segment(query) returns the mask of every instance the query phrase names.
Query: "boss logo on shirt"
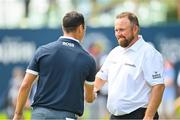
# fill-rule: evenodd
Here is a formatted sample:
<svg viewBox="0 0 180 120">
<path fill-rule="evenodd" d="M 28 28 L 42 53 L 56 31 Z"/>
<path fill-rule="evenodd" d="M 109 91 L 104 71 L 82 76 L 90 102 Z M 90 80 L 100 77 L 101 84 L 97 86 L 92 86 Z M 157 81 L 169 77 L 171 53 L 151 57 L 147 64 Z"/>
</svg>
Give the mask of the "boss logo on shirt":
<svg viewBox="0 0 180 120">
<path fill-rule="evenodd" d="M 133 67 L 136 67 L 134 64 L 126 63 L 125 64 L 125 65 Z"/>
<path fill-rule="evenodd" d="M 62 46 L 63 45 L 71 47 L 74 47 L 74 44 L 72 43 L 66 42 L 62 42 Z"/>
<path fill-rule="evenodd" d="M 152 75 L 153 80 L 154 79 L 161 78 L 161 74 L 156 72 Z"/>
</svg>

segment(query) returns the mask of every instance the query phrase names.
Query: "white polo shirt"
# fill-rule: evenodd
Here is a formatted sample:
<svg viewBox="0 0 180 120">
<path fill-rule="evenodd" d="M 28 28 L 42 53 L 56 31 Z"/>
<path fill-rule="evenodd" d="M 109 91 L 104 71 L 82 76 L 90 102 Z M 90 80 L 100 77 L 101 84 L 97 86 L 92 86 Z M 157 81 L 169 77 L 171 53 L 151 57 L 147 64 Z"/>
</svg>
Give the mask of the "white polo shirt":
<svg viewBox="0 0 180 120">
<path fill-rule="evenodd" d="M 141 107 L 147 107 L 149 101 L 151 89 L 152 86 L 158 84 L 164 84 L 163 75 L 163 62 L 162 55 L 151 45 L 143 40 L 142 36 L 139 36 L 140 38 L 134 45 L 129 48 L 123 48 L 119 46 L 116 47 L 110 52 L 105 61 L 99 72 L 98 72 L 96 76 L 104 80 L 108 80 L 108 96 L 107 107 L 109 111 L 110 112 L 114 115 L 120 115 L 127 114 Z"/>
</svg>

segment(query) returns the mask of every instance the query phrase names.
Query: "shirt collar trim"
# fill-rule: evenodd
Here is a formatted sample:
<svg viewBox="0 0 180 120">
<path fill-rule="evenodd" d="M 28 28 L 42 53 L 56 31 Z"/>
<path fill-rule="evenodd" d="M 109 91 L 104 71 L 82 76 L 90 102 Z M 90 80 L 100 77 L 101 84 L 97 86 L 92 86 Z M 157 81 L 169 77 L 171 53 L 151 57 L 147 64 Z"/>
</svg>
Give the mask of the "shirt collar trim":
<svg viewBox="0 0 180 120">
<path fill-rule="evenodd" d="M 62 38 L 63 38 L 72 40 L 77 42 L 80 43 L 80 41 L 72 37 L 62 36 L 59 37 Z"/>
<path fill-rule="evenodd" d="M 142 47 L 142 45 L 144 42 L 144 40 L 142 36 L 141 35 L 137 36 L 140 38 L 128 49 L 130 50 L 137 51 L 138 50 L 141 45 Z"/>
</svg>

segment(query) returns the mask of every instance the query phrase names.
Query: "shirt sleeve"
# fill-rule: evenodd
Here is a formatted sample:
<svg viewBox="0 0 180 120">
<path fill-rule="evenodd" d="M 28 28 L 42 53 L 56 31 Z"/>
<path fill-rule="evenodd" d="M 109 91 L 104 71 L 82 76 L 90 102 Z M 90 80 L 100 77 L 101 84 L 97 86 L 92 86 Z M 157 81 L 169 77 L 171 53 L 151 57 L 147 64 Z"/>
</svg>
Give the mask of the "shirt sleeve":
<svg viewBox="0 0 180 120">
<path fill-rule="evenodd" d="M 103 80 L 108 80 L 108 70 L 110 63 L 109 59 L 110 55 L 108 55 L 105 60 L 102 66 L 98 72 L 97 71 L 96 77 L 98 77 L 102 79 Z"/>
<path fill-rule="evenodd" d="M 85 82 L 88 84 L 93 85 L 94 83 L 96 71 L 96 64 L 94 59 L 92 57 L 91 61 L 89 74 Z"/>
<path fill-rule="evenodd" d="M 154 50 L 149 52 L 145 55 L 145 58 L 143 62 L 142 68 L 143 70 L 144 78 L 147 82 L 149 84 L 152 86 L 156 85 L 157 84 L 164 84 L 164 78 L 163 74 L 164 70 L 163 64 L 163 60 L 162 56 L 158 51 Z"/>
<path fill-rule="evenodd" d="M 38 75 L 39 71 L 39 67 L 38 63 L 39 59 L 39 55 L 40 49 L 37 49 L 37 50 L 31 60 L 27 68 L 26 72 L 29 73 L 36 75 Z"/>
</svg>

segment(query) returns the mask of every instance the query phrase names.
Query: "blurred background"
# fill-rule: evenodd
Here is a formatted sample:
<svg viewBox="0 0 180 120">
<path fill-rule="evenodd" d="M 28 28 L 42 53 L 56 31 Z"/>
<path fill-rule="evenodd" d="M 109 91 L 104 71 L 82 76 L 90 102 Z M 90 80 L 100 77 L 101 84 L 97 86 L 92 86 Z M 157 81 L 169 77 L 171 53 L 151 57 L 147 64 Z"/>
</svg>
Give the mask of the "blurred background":
<svg viewBox="0 0 180 120">
<path fill-rule="evenodd" d="M 134 12 L 139 16 L 140 20 L 142 26 L 163 25 L 169 23 L 177 23 L 180 19 L 180 0 L 0 0 L 0 27 L 3 28 L 33 28 L 31 29 L 40 28 L 45 28 L 43 27 L 52 28 L 57 28 L 61 24 L 60 21 L 64 14 L 66 12 L 70 10 L 78 10 L 82 12 L 86 17 L 86 21 L 88 26 L 95 27 L 109 27 L 113 26 L 114 19 L 111 19 L 116 15 L 121 12 L 126 10 Z"/>
<path fill-rule="evenodd" d="M 180 0 L 0 0 L 0 119 L 10 119 L 12 116 L 15 104 L 17 91 L 22 80 L 29 61 L 37 48 L 41 45 L 57 40 L 60 35 L 62 35 L 61 26 L 61 20 L 65 13 L 71 10 L 77 10 L 85 15 L 87 30 L 83 46 L 88 52 L 92 54 L 96 61 L 98 70 L 103 63 L 106 56 L 111 49 L 118 45 L 114 33 L 114 22 L 116 15 L 124 11 L 129 11 L 133 12 L 138 16 L 141 28 L 141 33 L 146 41 L 150 42 L 151 44 L 163 54 L 165 70 L 165 79 L 166 89 L 164 94 L 162 103 L 159 109 L 160 117 L 166 119 L 180 119 L 180 49 Z M 98 93 L 98 97 L 94 103 L 90 104 L 85 103 L 85 108 L 84 115 L 80 119 L 109 119 L 109 114 L 106 108 L 107 89 L 106 86 Z M 34 86 L 26 106 L 25 119 L 30 119 L 30 115 L 31 111 L 29 107 L 32 101 L 35 90 L 35 86 Z"/>
</svg>

